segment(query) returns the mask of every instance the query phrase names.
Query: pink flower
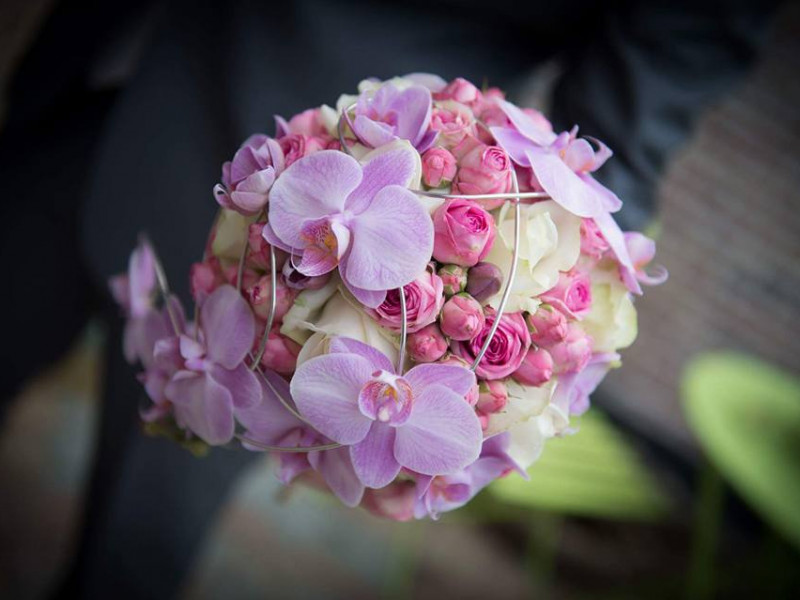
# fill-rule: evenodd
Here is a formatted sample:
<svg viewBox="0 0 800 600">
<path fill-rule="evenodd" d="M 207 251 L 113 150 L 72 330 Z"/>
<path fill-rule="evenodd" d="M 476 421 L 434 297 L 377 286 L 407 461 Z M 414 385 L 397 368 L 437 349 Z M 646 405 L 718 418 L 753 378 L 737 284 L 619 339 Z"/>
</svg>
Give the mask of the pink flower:
<svg viewBox="0 0 800 600">
<path fill-rule="evenodd" d="M 407 331 L 413 333 L 435 321 L 444 301 L 443 292 L 443 284 L 441 278 L 427 268 L 418 278 L 403 287 L 406 304 L 407 320 Z M 398 288 L 387 291 L 385 300 L 375 309 L 366 310 L 380 325 L 399 332 L 402 324 L 402 312 Z"/>
<path fill-rule="evenodd" d="M 532 342 L 540 346 L 549 347 L 556 343 L 563 341 L 567 334 L 568 330 L 568 326 L 566 318 L 564 314 L 548 304 L 543 304 L 538 307 L 537 312 L 527 315 L 527 321 L 531 334 Z"/>
<path fill-rule="evenodd" d="M 415 362 L 424 363 L 428 363 L 438 361 L 444 355 L 448 348 L 448 344 L 437 324 L 433 323 L 415 332 L 408 335 L 407 342 L 407 350 L 409 355 Z"/>
<path fill-rule="evenodd" d="M 665 282 L 668 278 L 668 274 L 667 269 L 660 265 L 656 265 L 652 274 L 646 273 L 646 267 L 651 263 L 655 256 L 656 250 L 656 246 L 654 241 L 641 233 L 635 232 L 625 232 L 624 237 L 625 243 L 633 263 L 635 278 L 644 285 L 659 285 Z"/>
<path fill-rule="evenodd" d="M 190 269 L 190 288 L 192 296 L 199 305 L 205 300 L 205 298 L 209 295 L 218 287 L 224 283 L 224 279 L 220 267 L 218 259 L 214 257 L 210 257 L 202 262 L 194 263 Z"/>
<path fill-rule="evenodd" d="M 550 380 L 553 374 L 553 360 L 548 351 L 542 348 L 535 349 L 531 348 L 528 352 L 519 368 L 511 375 L 515 380 L 524 385 L 539 387 Z"/>
<path fill-rule="evenodd" d="M 456 160 L 452 153 L 444 148 L 439 147 L 435 147 L 426 151 L 422 156 L 422 179 L 425 185 L 432 188 L 435 188 L 447 185 L 452 181 L 456 174 Z"/>
<path fill-rule="evenodd" d="M 440 326 L 443 333 L 454 340 L 462 341 L 472 339 L 482 330 L 485 323 L 482 306 L 473 298 L 467 294 L 457 294 L 445 302 L 441 315 Z"/>
<path fill-rule="evenodd" d="M 285 167 L 289 166 L 301 158 L 325 148 L 327 144 L 327 140 L 320 138 L 299 134 L 288 134 L 277 141 L 285 156 Z"/>
<path fill-rule="evenodd" d="M 479 89 L 472 83 L 464 79 L 459 77 L 450 82 L 444 89 L 434 94 L 434 100 L 452 100 L 471 107 L 482 100 L 482 95 Z"/>
<path fill-rule="evenodd" d="M 482 414 L 494 414 L 504 409 L 508 400 L 508 394 L 505 384 L 499 380 L 493 380 L 489 381 L 482 381 L 479 385 L 479 396 L 476 407 Z"/>
<path fill-rule="evenodd" d="M 297 363 L 297 357 L 301 348 L 298 344 L 289 338 L 279 333 L 278 327 L 274 327 L 270 333 L 265 347 L 265 351 L 260 361 L 261 365 L 278 373 L 286 375 L 290 375 L 295 371 Z M 263 334 L 264 326 L 260 325 L 256 343 L 260 344 Z"/>
<path fill-rule="evenodd" d="M 328 131 L 325 127 L 321 117 L 321 112 L 319 108 L 312 108 L 293 116 L 287 123 L 282 117 L 276 115 L 275 118 L 277 131 L 276 136 L 279 139 L 291 134 L 298 134 L 311 137 L 324 138 L 329 137 Z"/>
<path fill-rule="evenodd" d="M 580 232 L 581 238 L 581 252 L 586 255 L 599 260 L 610 247 L 608 243 L 594 220 L 585 218 L 582 220 Z"/>
<path fill-rule="evenodd" d="M 459 163 L 459 170 L 453 185 L 453 190 L 458 193 L 471 194 L 489 194 L 510 192 L 512 188 L 512 174 L 513 164 L 507 153 L 498 146 L 489 146 L 481 144 L 467 153 Z M 483 202 L 482 206 L 490 210 L 502 204 L 501 200 Z"/>
<path fill-rule="evenodd" d="M 414 518 L 414 509 L 417 495 L 416 484 L 411 480 L 394 482 L 380 489 L 367 489 L 364 494 L 362 504 L 365 509 L 376 516 L 396 521 L 408 521 Z"/>
<path fill-rule="evenodd" d="M 268 319 L 272 301 L 272 296 L 271 275 L 268 274 L 263 276 L 253 285 L 248 287 L 246 291 L 246 296 L 256 316 L 264 320 Z M 278 277 L 276 281 L 276 309 L 274 317 L 274 322 L 279 323 L 283 318 L 293 304 L 298 292 L 297 290 L 289 288 L 282 278 Z"/>
<path fill-rule="evenodd" d="M 549 351 L 554 363 L 554 372 L 559 375 L 581 371 L 585 367 L 591 356 L 593 341 L 580 327 L 575 324 L 570 324 L 564 340 L 550 347 Z"/>
<path fill-rule="evenodd" d="M 253 223 L 249 226 L 248 233 L 248 247 L 247 264 L 252 268 L 256 268 L 263 271 L 270 269 L 270 246 L 263 237 L 263 233 L 264 223 Z"/>
<path fill-rule="evenodd" d="M 257 134 L 248 138 L 236 153 L 232 161 L 224 163 L 222 169 L 222 184 L 214 186 L 214 197 L 221 206 L 248 215 L 255 215 L 266 205 L 269 191 L 277 176 L 281 173 L 285 166 L 282 148 L 277 141 L 263 135 Z"/>
<path fill-rule="evenodd" d="M 480 302 L 484 302 L 494 296 L 500 290 L 503 280 L 503 275 L 499 267 L 491 263 L 485 262 L 480 262 L 469 269 L 466 290 L 470 295 Z"/>
<path fill-rule="evenodd" d="M 592 305 L 591 284 L 588 273 L 573 269 L 568 272 L 561 272 L 557 285 L 540 295 L 541 300 L 552 305 L 561 311 L 567 316 L 574 319 L 580 319 L 588 312 Z"/>
<path fill-rule="evenodd" d="M 473 114 L 467 106 L 455 101 L 444 101 L 436 104 L 433 109 L 430 126 L 432 130 L 439 133 L 438 142 L 445 146 L 451 147 L 456 145 L 469 135 L 475 135 L 475 122 Z"/>
<path fill-rule="evenodd" d="M 293 289 L 298 290 L 308 289 L 313 290 L 322 288 L 330 279 L 331 273 L 327 273 L 320 276 L 308 276 L 303 274 L 292 265 L 292 261 L 287 258 L 282 268 L 282 273 L 283 279 L 287 286 Z"/>
<path fill-rule="evenodd" d="M 439 277 L 442 279 L 444 288 L 443 289 L 445 296 L 449 297 L 462 291 L 467 283 L 467 269 L 458 265 L 448 264 L 440 268 L 438 272 Z"/>
<path fill-rule="evenodd" d="M 475 202 L 460 198 L 447 200 L 435 212 L 433 218 L 435 233 L 433 255 L 436 260 L 443 263 L 451 263 L 463 266 L 472 266 L 484 258 L 490 250 L 495 239 L 496 229 L 493 217 Z"/>
<path fill-rule="evenodd" d="M 486 352 L 476 370 L 476 374 L 480 377 L 488 380 L 501 379 L 508 376 L 518 369 L 531 345 L 530 334 L 521 313 L 502 314 L 499 325 Z M 487 309 L 484 328 L 476 337 L 468 341 L 454 341 L 451 345 L 451 351 L 472 364 L 479 353 L 495 320 L 494 311 Z"/>
</svg>

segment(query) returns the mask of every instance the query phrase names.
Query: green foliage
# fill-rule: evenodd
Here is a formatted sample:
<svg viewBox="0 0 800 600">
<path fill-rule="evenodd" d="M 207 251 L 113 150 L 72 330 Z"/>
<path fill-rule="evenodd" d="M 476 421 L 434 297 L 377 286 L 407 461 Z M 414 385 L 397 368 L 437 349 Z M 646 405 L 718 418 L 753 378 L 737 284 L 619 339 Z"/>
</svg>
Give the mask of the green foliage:
<svg viewBox="0 0 800 600">
<path fill-rule="evenodd" d="M 652 520 L 662 516 L 668 507 L 667 497 L 660 490 L 633 448 L 603 414 L 595 408 L 575 421 L 580 430 L 575 435 L 549 440 L 540 459 L 529 469 L 530 481 L 526 481 L 515 473 L 493 483 L 488 489 L 495 498 L 510 505 L 556 512 L 565 514 L 627 520 Z"/>
<path fill-rule="evenodd" d="M 706 355 L 694 361 L 687 371 L 684 381 L 685 412 L 690 425 L 714 465 L 745 500 L 769 523 L 800 547 L 800 380 L 755 359 L 735 354 L 721 353 Z"/>
</svg>

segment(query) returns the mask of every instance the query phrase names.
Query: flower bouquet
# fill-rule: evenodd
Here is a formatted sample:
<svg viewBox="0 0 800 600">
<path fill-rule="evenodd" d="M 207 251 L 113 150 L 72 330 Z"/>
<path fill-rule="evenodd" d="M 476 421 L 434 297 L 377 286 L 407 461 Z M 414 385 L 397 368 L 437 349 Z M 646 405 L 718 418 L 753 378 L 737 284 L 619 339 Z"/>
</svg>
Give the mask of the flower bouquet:
<svg viewBox="0 0 800 600">
<path fill-rule="evenodd" d="M 124 353 L 142 366 L 140 377 L 150 401 L 141 417 L 183 442 L 210 446 L 236 444 L 247 450 L 273 452 L 279 460 L 277 475 L 285 484 L 301 480 L 332 492 L 347 506 L 360 505 L 378 515 L 399 520 L 432 516 L 463 505 L 490 482 L 515 470 L 524 477 L 550 437 L 573 433 L 569 420 L 587 410 L 590 394 L 637 336 L 633 295 L 667 278 L 663 268 L 649 275 L 644 269 L 654 256 L 654 243 L 640 233 L 622 233 L 612 215 L 622 202 L 591 176 L 613 153 L 602 143 L 572 131 L 556 133 L 542 113 L 510 104 L 498 88 L 480 90 L 461 78 L 448 82 L 431 75 L 416 74 L 384 82 L 364 80 L 355 96 L 342 96 L 335 107 L 312 108 L 287 120 L 276 116 L 276 136 L 252 135 L 222 168 L 222 181 L 212 192 L 220 208 L 201 261 L 190 268 L 191 289 L 196 306 L 191 322 L 170 290 L 153 247 L 144 238 L 131 256 L 128 273 L 112 280 L 111 289 L 127 315 Z"/>
</svg>

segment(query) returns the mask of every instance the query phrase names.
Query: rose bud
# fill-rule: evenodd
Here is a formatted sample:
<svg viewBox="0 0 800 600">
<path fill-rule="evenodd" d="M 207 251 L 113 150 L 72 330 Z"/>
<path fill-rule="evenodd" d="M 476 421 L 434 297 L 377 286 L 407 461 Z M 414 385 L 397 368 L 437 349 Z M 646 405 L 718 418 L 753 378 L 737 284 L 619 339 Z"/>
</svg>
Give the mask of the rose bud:
<svg viewBox="0 0 800 600">
<path fill-rule="evenodd" d="M 480 393 L 478 384 L 476 382 L 470 389 L 465 396 L 466 401 L 469 405 L 475 407 L 479 399 Z"/>
<path fill-rule="evenodd" d="M 323 275 L 313 277 L 307 276 L 301 273 L 294 268 L 290 259 L 288 259 L 283 263 L 282 273 L 282 277 L 287 287 L 297 290 L 305 290 L 303 289 L 316 290 L 322 288 L 330 279 L 331 273 L 327 273 Z"/>
<path fill-rule="evenodd" d="M 568 272 L 561 273 L 557 283 L 554 287 L 540 295 L 541 300 L 554 306 L 567 316 L 574 319 L 580 319 L 590 310 L 592 301 L 590 278 L 588 274 L 574 269 Z"/>
<path fill-rule="evenodd" d="M 482 100 L 482 95 L 479 89 L 472 83 L 460 77 L 452 81 L 440 91 L 433 95 L 436 100 L 453 100 L 462 104 L 469 105 Z"/>
<path fill-rule="evenodd" d="M 512 176 L 513 164 L 507 153 L 500 147 L 481 144 L 469 152 L 461 159 L 457 176 L 453 183 L 453 191 L 465 194 L 492 194 L 509 192 L 512 188 Z M 503 204 L 503 199 L 482 202 L 482 206 L 490 210 Z"/>
<path fill-rule="evenodd" d="M 447 365 L 451 365 L 458 366 L 469 369 L 471 367 L 471 363 L 468 362 L 463 358 L 452 353 L 449 353 L 446 357 L 439 361 L 439 364 Z"/>
<path fill-rule="evenodd" d="M 202 262 L 194 263 L 190 269 L 190 287 L 192 296 L 195 300 L 199 304 L 218 287 L 224 283 L 218 259 L 214 257 L 210 257 Z"/>
<path fill-rule="evenodd" d="M 566 337 L 568 329 L 567 320 L 563 313 L 557 310 L 552 306 L 548 304 L 541 304 L 535 312 L 527 316 L 527 321 L 531 334 L 531 338 L 534 343 L 540 346 L 549 347 L 558 342 L 562 341 Z"/>
<path fill-rule="evenodd" d="M 418 331 L 430 323 L 435 322 L 444 301 L 442 279 L 429 268 L 412 282 L 404 286 L 403 291 L 405 299 L 407 331 L 411 333 Z M 371 315 L 380 325 L 399 332 L 402 326 L 402 309 L 399 289 L 389 290 L 383 303 L 375 309 L 366 309 L 367 313 Z"/>
<path fill-rule="evenodd" d="M 451 263 L 468 267 L 476 264 L 488 254 L 495 239 L 496 229 L 492 215 L 474 202 L 459 198 L 447 200 L 435 212 L 433 216 L 435 237 L 433 255 L 436 260 L 443 263 Z"/>
<path fill-rule="evenodd" d="M 458 265 L 449 264 L 441 267 L 437 273 L 442 280 L 443 284 L 443 292 L 445 296 L 449 297 L 463 291 L 467 282 L 467 269 Z"/>
<path fill-rule="evenodd" d="M 279 333 L 276 327 L 269 334 L 264 353 L 261 359 L 261 365 L 278 373 L 288 375 L 293 373 L 296 369 L 297 357 L 301 348 L 298 344 L 289 338 Z M 263 328 L 262 326 L 253 349 L 256 351 L 263 335 Z"/>
<path fill-rule="evenodd" d="M 580 371 L 585 367 L 591 356 L 593 340 L 576 324 L 570 324 L 564 340 L 552 346 L 549 351 L 554 363 L 554 372 L 559 375 L 567 373 L 572 373 Z"/>
<path fill-rule="evenodd" d="M 550 380 L 553 374 L 553 360 L 548 351 L 542 348 L 535 349 L 531 348 L 526 355 L 521 365 L 512 375 L 515 380 L 523 385 L 534 386 L 538 387 Z"/>
<path fill-rule="evenodd" d="M 498 293 L 502 285 L 503 279 L 503 275 L 500 269 L 492 263 L 484 262 L 480 262 L 469 269 L 466 288 L 467 293 L 480 302 L 484 302 L 488 300 Z"/>
<path fill-rule="evenodd" d="M 581 253 L 599 260 L 602 256 L 610 247 L 608 243 L 594 220 L 595 219 L 583 218 L 581 224 L 580 232 L 581 242 Z"/>
<path fill-rule="evenodd" d="M 407 342 L 407 350 L 409 355 L 415 362 L 424 363 L 433 362 L 439 360 L 444 355 L 448 348 L 448 344 L 439 328 L 437 324 L 433 323 L 417 331 L 408 335 Z"/>
<path fill-rule="evenodd" d="M 258 317 L 265 320 L 268 319 L 271 308 L 271 297 L 272 291 L 270 275 L 264 275 L 253 285 L 247 288 L 247 297 L 254 312 Z M 298 293 L 297 291 L 288 287 L 283 280 L 283 278 L 277 278 L 276 284 L 276 309 L 273 321 L 278 324 L 291 307 Z"/>
<path fill-rule="evenodd" d="M 490 381 L 481 381 L 479 388 L 479 396 L 476 408 L 482 413 L 487 415 L 499 412 L 505 408 L 508 399 L 508 395 L 506 387 L 502 381 L 496 380 Z"/>
<path fill-rule="evenodd" d="M 430 128 L 438 133 L 438 142 L 446 146 L 451 147 L 458 145 L 466 137 L 473 135 L 475 131 L 475 118 L 469 107 L 458 102 L 450 100 L 436 102 L 432 110 Z"/>
<path fill-rule="evenodd" d="M 308 155 L 323 149 L 327 144 L 327 140 L 313 136 L 309 136 L 301 134 L 289 134 L 278 140 L 279 145 L 285 156 L 285 165 L 287 168 L 296 161 Z"/>
<path fill-rule="evenodd" d="M 442 332 L 453 340 L 464 341 L 472 339 L 482 330 L 485 323 L 485 319 L 482 306 L 473 298 L 467 294 L 457 294 L 445 302 L 440 317 L 440 325 Z"/>
<path fill-rule="evenodd" d="M 436 188 L 449 185 L 457 173 L 456 160 L 452 153 L 445 149 L 440 147 L 434 147 L 425 152 L 422 156 L 422 180 L 425 185 L 431 188 Z"/>
</svg>

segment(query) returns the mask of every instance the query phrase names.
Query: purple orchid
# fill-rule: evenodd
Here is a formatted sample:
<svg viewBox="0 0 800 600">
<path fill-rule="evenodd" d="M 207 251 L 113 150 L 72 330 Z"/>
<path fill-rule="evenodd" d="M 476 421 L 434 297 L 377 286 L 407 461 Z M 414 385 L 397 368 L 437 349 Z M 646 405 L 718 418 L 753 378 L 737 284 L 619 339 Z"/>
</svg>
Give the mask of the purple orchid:
<svg viewBox="0 0 800 600">
<path fill-rule="evenodd" d="M 577 138 L 577 129 L 557 135 L 541 127 L 519 108 L 504 100 L 498 100 L 499 105 L 514 127 L 490 127 L 491 131 L 497 142 L 518 165 L 529 167 L 542 189 L 556 202 L 566 210 L 584 218 L 593 218 L 608 243 L 618 262 L 622 278 L 629 290 L 638 294 L 642 293 L 622 232 L 611 214 L 621 209 L 622 203 L 616 195 L 593 178 L 591 174 L 603 165 L 614 154 L 607 146 L 596 140 L 597 150 L 585 139 Z"/>
<path fill-rule="evenodd" d="M 392 83 L 385 83 L 376 91 L 363 92 L 359 97 L 355 109 L 355 117 L 351 124 L 351 128 L 361 142 L 371 147 L 376 148 L 398 139 L 407 140 L 421 153 L 430 148 L 436 138 L 436 132 L 429 129 L 432 110 L 432 99 L 430 90 L 422 85 L 413 85 L 402 90 Z"/>
<path fill-rule="evenodd" d="M 291 382 L 291 393 L 301 414 L 323 435 L 349 448 L 350 459 L 356 475 L 365 487 L 381 488 L 393 481 L 403 467 L 430 476 L 454 473 L 475 461 L 480 453 L 482 434 L 477 416 L 464 397 L 475 384 L 475 375 L 466 368 L 453 365 L 426 364 L 417 366 L 403 375 L 397 375 L 389 359 L 379 351 L 358 341 L 342 337 L 331 340 L 329 354 L 313 358 L 299 366 Z"/>
<path fill-rule="evenodd" d="M 449 511 L 463 506 L 488 484 L 509 471 L 515 470 L 527 479 L 527 474 L 509 455 L 510 435 L 505 432 L 486 439 L 483 443 L 479 459 L 456 474 L 433 477 L 421 475 L 417 477 L 417 498 L 414 509 L 414 516 L 419 519 L 428 516 L 437 519 L 440 513 Z"/>
<path fill-rule="evenodd" d="M 645 269 L 651 263 L 655 256 L 656 252 L 656 245 L 654 241 L 646 236 L 638 232 L 625 232 L 624 235 L 626 246 L 631 257 L 634 269 L 633 274 L 638 281 L 643 284 L 653 286 L 663 284 L 668 278 L 668 273 L 665 267 L 659 265 L 655 265 L 653 273 L 649 274 Z"/>
<path fill-rule="evenodd" d="M 560 375 L 557 383 L 552 402 L 571 415 L 582 415 L 590 407 L 590 396 L 595 390 L 611 368 L 620 361 L 620 354 L 610 352 L 608 353 L 597 353 L 592 355 L 584 369 L 574 373 Z"/>
<path fill-rule="evenodd" d="M 291 398 L 288 382 L 272 371 L 264 370 L 264 376 L 269 383 L 263 385 L 263 399 L 261 403 L 253 407 L 237 411 L 237 419 L 246 428 L 245 437 L 254 441 L 269 445 L 285 447 L 306 447 L 329 443 L 329 441 L 293 415 L 282 405 L 276 394 L 285 399 Z M 318 472 L 331 490 L 348 506 L 353 507 L 360 503 L 364 492 L 364 486 L 355 474 L 348 447 L 340 447 L 335 449 L 305 453 L 279 453 L 280 462 L 279 479 L 286 484 L 303 471 L 312 468 Z M 254 450 L 259 450 L 257 446 L 245 443 L 245 447 Z"/>
<path fill-rule="evenodd" d="M 262 398 L 262 389 L 257 377 L 243 362 L 254 343 L 255 319 L 247 303 L 232 286 L 223 285 L 213 292 L 203 304 L 200 314 L 200 326 L 197 339 L 183 333 L 179 338 L 178 349 L 183 360 L 183 368 L 175 372 L 163 392 L 173 404 L 176 418 L 180 425 L 187 428 L 211 445 L 225 444 L 232 439 L 234 431 L 234 411 L 258 405 Z"/>
<path fill-rule="evenodd" d="M 377 153 L 363 165 L 340 151 L 321 151 L 299 160 L 286 169 L 270 191 L 269 222 L 262 232 L 267 241 L 302 258 L 296 269 L 306 276 L 322 276 L 338 267 L 343 282 L 359 301 L 370 308 L 376 308 L 385 300 L 387 290 L 408 284 L 424 271 L 432 253 L 433 243 L 433 226 L 431 218 L 419 200 L 407 187 L 413 179 L 418 161 L 417 153 L 407 147 L 395 147 Z"/>
<path fill-rule="evenodd" d="M 234 156 L 232 161 L 224 163 L 222 169 L 223 185 L 217 184 L 214 188 L 215 199 L 224 208 L 235 210 L 245 215 L 255 215 L 266 205 L 270 188 L 284 167 L 284 155 L 278 142 L 262 134 L 256 134 L 247 139 Z"/>
</svg>

